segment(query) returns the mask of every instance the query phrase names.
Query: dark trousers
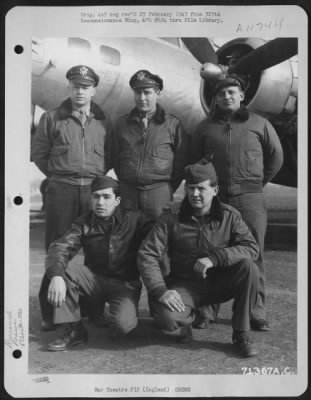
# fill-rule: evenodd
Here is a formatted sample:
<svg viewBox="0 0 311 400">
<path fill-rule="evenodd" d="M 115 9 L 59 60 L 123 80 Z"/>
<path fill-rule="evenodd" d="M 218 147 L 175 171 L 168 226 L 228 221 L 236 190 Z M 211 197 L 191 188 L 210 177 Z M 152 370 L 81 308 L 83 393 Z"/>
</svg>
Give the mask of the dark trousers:
<svg viewBox="0 0 311 400">
<path fill-rule="evenodd" d="M 145 215 L 151 219 L 154 220 L 160 215 L 167 204 L 173 199 L 173 195 L 172 190 L 170 183 L 166 182 L 152 186 L 146 190 L 137 189 L 135 186 L 127 184 L 126 182 L 121 181 L 120 184 L 121 206 L 127 209 L 138 209 L 144 212 Z"/>
<path fill-rule="evenodd" d="M 181 312 L 175 311 L 170 311 L 168 307 L 154 299 L 150 299 L 151 312 L 157 325 L 165 332 L 169 334 L 176 335 L 180 334 L 181 327 L 192 324 L 193 314 L 196 309 L 201 306 L 216 303 L 222 303 L 234 298 L 233 307 L 232 326 L 234 330 L 247 331 L 250 329 L 250 313 L 256 301 L 258 282 L 258 274 L 256 266 L 253 261 L 246 259 L 232 266 L 224 268 L 220 267 L 210 269 L 206 280 L 174 280 L 170 278 L 166 281 L 169 289 L 174 289 L 180 294 L 185 305 L 185 311 Z"/>
<path fill-rule="evenodd" d="M 152 186 L 146 190 L 137 189 L 134 185 L 130 185 L 121 180 L 120 184 L 121 206 L 126 209 L 140 209 L 148 217 L 152 220 L 156 220 L 161 214 L 163 210 L 173 198 L 173 192 L 170 183 L 166 182 Z M 169 273 L 169 259 L 167 254 L 165 254 L 162 260 L 162 271 L 165 276 Z"/>
<path fill-rule="evenodd" d="M 244 221 L 245 221 L 253 235 L 259 247 L 259 257 L 256 263 L 259 274 L 259 283 L 257 301 L 255 307 L 252 311 L 252 318 L 257 319 L 266 318 L 266 311 L 265 307 L 266 299 L 266 281 L 265 276 L 264 253 L 264 243 L 267 224 L 267 215 L 265 199 L 263 193 L 244 193 L 239 195 L 233 196 L 223 197 L 222 201 L 229 204 L 239 210 Z"/>
<path fill-rule="evenodd" d="M 51 242 L 62 236 L 71 225 L 75 218 L 89 210 L 91 206 L 90 202 L 91 194 L 90 185 L 83 186 L 64 183 L 60 182 L 50 181 L 47 188 L 45 203 L 46 221 L 45 246 L 47 251 Z"/>
<path fill-rule="evenodd" d="M 39 294 L 40 307 L 43 320 L 50 321 L 54 323 L 66 323 L 79 321 L 81 317 L 79 302 L 80 296 L 87 297 L 91 305 L 96 309 L 107 302 L 109 305 L 108 324 L 112 335 L 120 335 L 127 334 L 136 327 L 138 315 L 138 304 L 142 286 L 140 280 L 124 281 L 95 274 L 85 266 L 77 265 L 73 267 L 68 267 L 64 278 L 66 285 L 66 299 L 60 307 L 54 307 L 47 301 L 47 294 L 50 281 L 44 274 Z"/>
</svg>

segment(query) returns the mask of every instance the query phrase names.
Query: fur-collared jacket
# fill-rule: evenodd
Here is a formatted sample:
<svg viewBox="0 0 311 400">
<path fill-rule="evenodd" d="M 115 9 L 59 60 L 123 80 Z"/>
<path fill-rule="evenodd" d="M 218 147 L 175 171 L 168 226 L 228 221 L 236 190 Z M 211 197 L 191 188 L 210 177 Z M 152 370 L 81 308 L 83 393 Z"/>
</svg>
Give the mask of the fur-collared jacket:
<svg viewBox="0 0 311 400">
<path fill-rule="evenodd" d="M 259 253 L 258 246 L 248 227 L 237 210 L 230 206 L 220 202 L 214 197 L 210 213 L 200 218 L 196 218 L 193 214 L 193 210 L 187 198 L 182 202 L 179 212 L 169 210 L 163 213 L 153 227 L 141 245 L 138 256 L 138 267 L 143 281 L 150 295 L 158 299 L 168 290 L 161 269 L 161 260 L 167 250 L 170 260 L 170 271 L 169 278 L 173 280 L 184 279 L 188 280 L 197 279 L 193 267 L 198 259 L 208 257 L 214 265 L 208 272 L 218 268 L 228 268 L 245 258 L 256 260 Z"/>
<path fill-rule="evenodd" d="M 211 159 L 214 165 L 218 176 L 221 194 L 234 195 L 249 192 L 261 192 L 264 185 L 269 182 L 274 177 L 281 167 L 283 162 L 283 150 L 276 132 L 270 122 L 266 119 L 260 116 L 250 112 L 243 106 L 228 118 L 218 107 L 214 113 L 199 124 L 192 138 L 191 151 L 191 161 L 196 162 L 203 158 Z"/>
<path fill-rule="evenodd" d="M 41 171 L 52 181 L 56 181 L 74 184 L 90 184 L 93 179 L 98 175 L 104 174 L 107 169 L 107 157 L 111 151 L 110 146 L 110 128 L 103 112 L 95 103 L 91 102 L 90 113 L 86 122 L 83 126 L 78 118 L 73 115 L 71 99 L 67 99 L 60 106 L 46 112 L 42 115 L 32 142 L 32 159 Z"/>
<path fill-rule="evenodd" d="M 139 116 L 137 108 L 133 109 L 130 113 L 119 118 L 116 124 L 113 142 L 113 166 L 117 175 L 120 180 L 137 187 L 144 187 L 162 182 L 170 182 L 174 191 L 178 188 L 184 176 L 184 168 L 188 160 L 188 146 L 186 134 L 180 121 L 173 115 L 165 112 L 161 106 L 157 105 L 156 111 L 151 118 L 147 128 L 145 128 Z"/>
</svg>

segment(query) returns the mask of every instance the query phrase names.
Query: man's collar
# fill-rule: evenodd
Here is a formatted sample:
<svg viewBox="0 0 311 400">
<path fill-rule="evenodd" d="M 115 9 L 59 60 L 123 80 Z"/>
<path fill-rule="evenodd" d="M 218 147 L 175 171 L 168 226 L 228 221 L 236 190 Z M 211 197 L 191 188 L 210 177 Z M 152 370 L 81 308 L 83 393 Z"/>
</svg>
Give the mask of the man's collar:
<svg viewBox="0 0 311 400">
<path fill-rule="evenodd" d="M 225 121 L 234 120 L 242 122 L 245 122 L 249 117 L 249 113 L 248 109 L 244 106 L 242 105 L 239 109 L 230 115 L 229 114 L 229 119 L 228 117 L 220 108 L 216 106 L 215 110 L 212 117 L 214 121 L 215 120 Z"/>
<path fill-rule="evenodd" d="M 143 119 L 147 118 L 148 120 L 149 121 L 154 115 L 156 111 L 157 110 L 154 110 L 150 112 L 145 114 L 141 113 L 138 114 L 140 119 L 142 120 Z"/>
<path fill-rule="evenodd" d="M 59 114 L 61 119 L 65 119 L 71 116 L 73 111 L 72 103 L 70 99 L 71 98 L 68 98 L 60 105 L 59 110 Z M 93 114 L 95 119 L 101 120 L 105 120 L 105 114 L 97 104 L 91 101 L 90 108 L 90 115 Z"/>
<path fill-rule="evenodd" d="M 217 196 L 213 198 L 211 207 L 209 213 L 208 213 L 201 217 L 196 217 L 193 212 L 193 209 L 187 197 L 184 198 L 181 204 L 179 212 L 179 218 L 181 222 L 183 222 L 187 220 L 192 220 L 193 218 L 198 219 L 202 219 L 207 222 L 207 221 L 214 220 L 221 220 L 223 216 L 223 214 L 221 204 Z"/>
<path fill-rule="evenodd" d="M 118 223 L 119 225 L 122 221 L 123 215 L 124 213 L 120 206 L 117 206 L 114 213 L 111 217 L 115 219 Z M 93 224 L 96 222 L 94 221 L 102 220 L 102 218 L 97 216 L 96 215 L 92 210 L 91 219 L 91 223 Z"/>
<path fill-rule="evenodd" d="M 161 124 L 165 121 L 165 115 L 166 115 L 164 110 L 158 103 L 156 106 L 156 110 L 151 117 L 151 119 L 156 122 L 154 123 Z M 141 118 L 140 114 L 137 108 L 135 107 L 136 108 L 132 109 L 128 116 L 128 120 L 135 121 L 140 120 Z"/>
<path fill-rule="evenodd" d="M 76 115 L 75 116 L 81 113 L 85 113 L 85 114 L 88 118 L 90 115 L 90 106 L 84 109 L 80 109 L 72 107 L 72 115 Z"/>
<path fill-rule="evenodd" d="M 118 206 L 115 211 L 113 215 L 119 224 L 121 223 L 123 215 L 123 212 L 120 206 Z"/>
<path fill-rule="evenodd" d="M 209 211 L 202 215 L 196 215 L 193 211 L 192 214 L 192 218 L 196 220 L 209 220 L 211 217 L 211 210 L 209 210 Z"/>
</svg>

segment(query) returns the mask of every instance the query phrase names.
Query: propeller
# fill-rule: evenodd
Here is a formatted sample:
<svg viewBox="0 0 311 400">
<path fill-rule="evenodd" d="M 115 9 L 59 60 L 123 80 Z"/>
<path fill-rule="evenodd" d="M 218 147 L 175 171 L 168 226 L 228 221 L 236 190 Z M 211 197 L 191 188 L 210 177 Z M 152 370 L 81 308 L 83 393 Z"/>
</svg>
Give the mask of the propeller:
<svg viewBox="0 0 311 400">
<path fill-rule="evenodd" d="M 194 38 L 181 38 L 181 39 L 185 45 L 194 57 L 202 64 L 209 62 L 214 64 L 218 64 L 218 58 L 216 53 L 213 47 L 207 38 L 196 38 L 192 37 Z"/>
<path fill-rule="evenodd" d="M 243 57 L 236 63 L 228 68 L 228 73 L 247 74 L 259 72 L 282 62 L 292 57 L 297 53 L 298 49 L 298 45 L 297 38 L 278 38 L 268 42 L 262 46 L 254 50 Z"/>
<path fill-rule="evenodd" d="M 235 64 L 228 67 L 226 66 L 220 66 L 218 63 L 218 57 L 213 47 L 207 38 L 182 38 L 182 40 L 188 49 L 192 54 L 202 65 L 201 72 L 201 76 L 203 79 L 212 81 L 216 79 L 222 74 L 229 74 L 234 73 L 244 75 L 256 73 L 280 63 L 290 58 L 296 54 L 298 50 L 298 43 L 297 38 L 277 38 L 272 40 L 252 51 L 238 60 Z"/>
</svg>

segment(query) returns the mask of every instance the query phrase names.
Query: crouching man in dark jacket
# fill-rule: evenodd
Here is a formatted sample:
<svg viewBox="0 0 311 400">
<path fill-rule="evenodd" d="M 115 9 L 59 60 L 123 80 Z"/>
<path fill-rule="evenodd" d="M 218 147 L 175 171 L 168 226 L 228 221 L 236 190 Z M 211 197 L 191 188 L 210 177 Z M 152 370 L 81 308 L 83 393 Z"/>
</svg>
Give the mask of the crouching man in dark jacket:
<svg viewBox="0 0 311 400">
<path fill-rule="evenodd" d="M 46 272 L 43 278 L 39 295 L 42 316 L 45 324 L 68 323 L 68 331 L 63 338 L 49 344 L 48 349 L 52 351 L 64 351 L 74 345 L 88 341 L 88 334 L 82 323 L 79 305 L 79 296 L 87 296 L 96 309 L 100 303 L 108 302 L 110 306 L 108 320 L 111 335 L 115 337 L 128 333 L 136 327 L 138 304 L 142 287 L 136 263 L 138 249 L 149 225 L 141 212 L 136 210 L 123 212 L 119 206 L 120 200 L 118 182 L 107 176 L 96 178 L 91 185 L 92 197 L 92 211 L 76 220 L 68 231 L 59 239 L 53 242 L 49 248 L 46 260 Z M 85 259 L 85 265 L 68 265 L 69 262 L 80 249 L 83 248 Z"/>
<path fill-rule="evenodd" d="M 164 332 L 176 336 L 178 341 L 184 343 L 193 340 L 191 327 L 195 310 L 202 305 L 225 302 L 234 299 L 232 320 L 233 334 L 232 339 L 242 357 L 250 357 L 259 353 L 248 337 L 250 326 L 250 313 L 255 305 L 258 287 L 258 274 L 256 266 L 253 261 L 258 257 L 258 245 L 241 217 L 239 212 L 230 206 L 219 202 L 217 195 L 218 190 L 216 173 L 213 166 L 209 164 L 193 164 L 185 168 L 186 196 L 181 205 L 179 213 L 168 211 L 162 214 L 142 244 L 138 257 L 138 267 L 143 281 L 149 293 L 151 311 L 156 323 Z M 167 249 L 171 262 L 171 273 L 164 281 L 160 268 L 160 260 Z"/>
</svg>

